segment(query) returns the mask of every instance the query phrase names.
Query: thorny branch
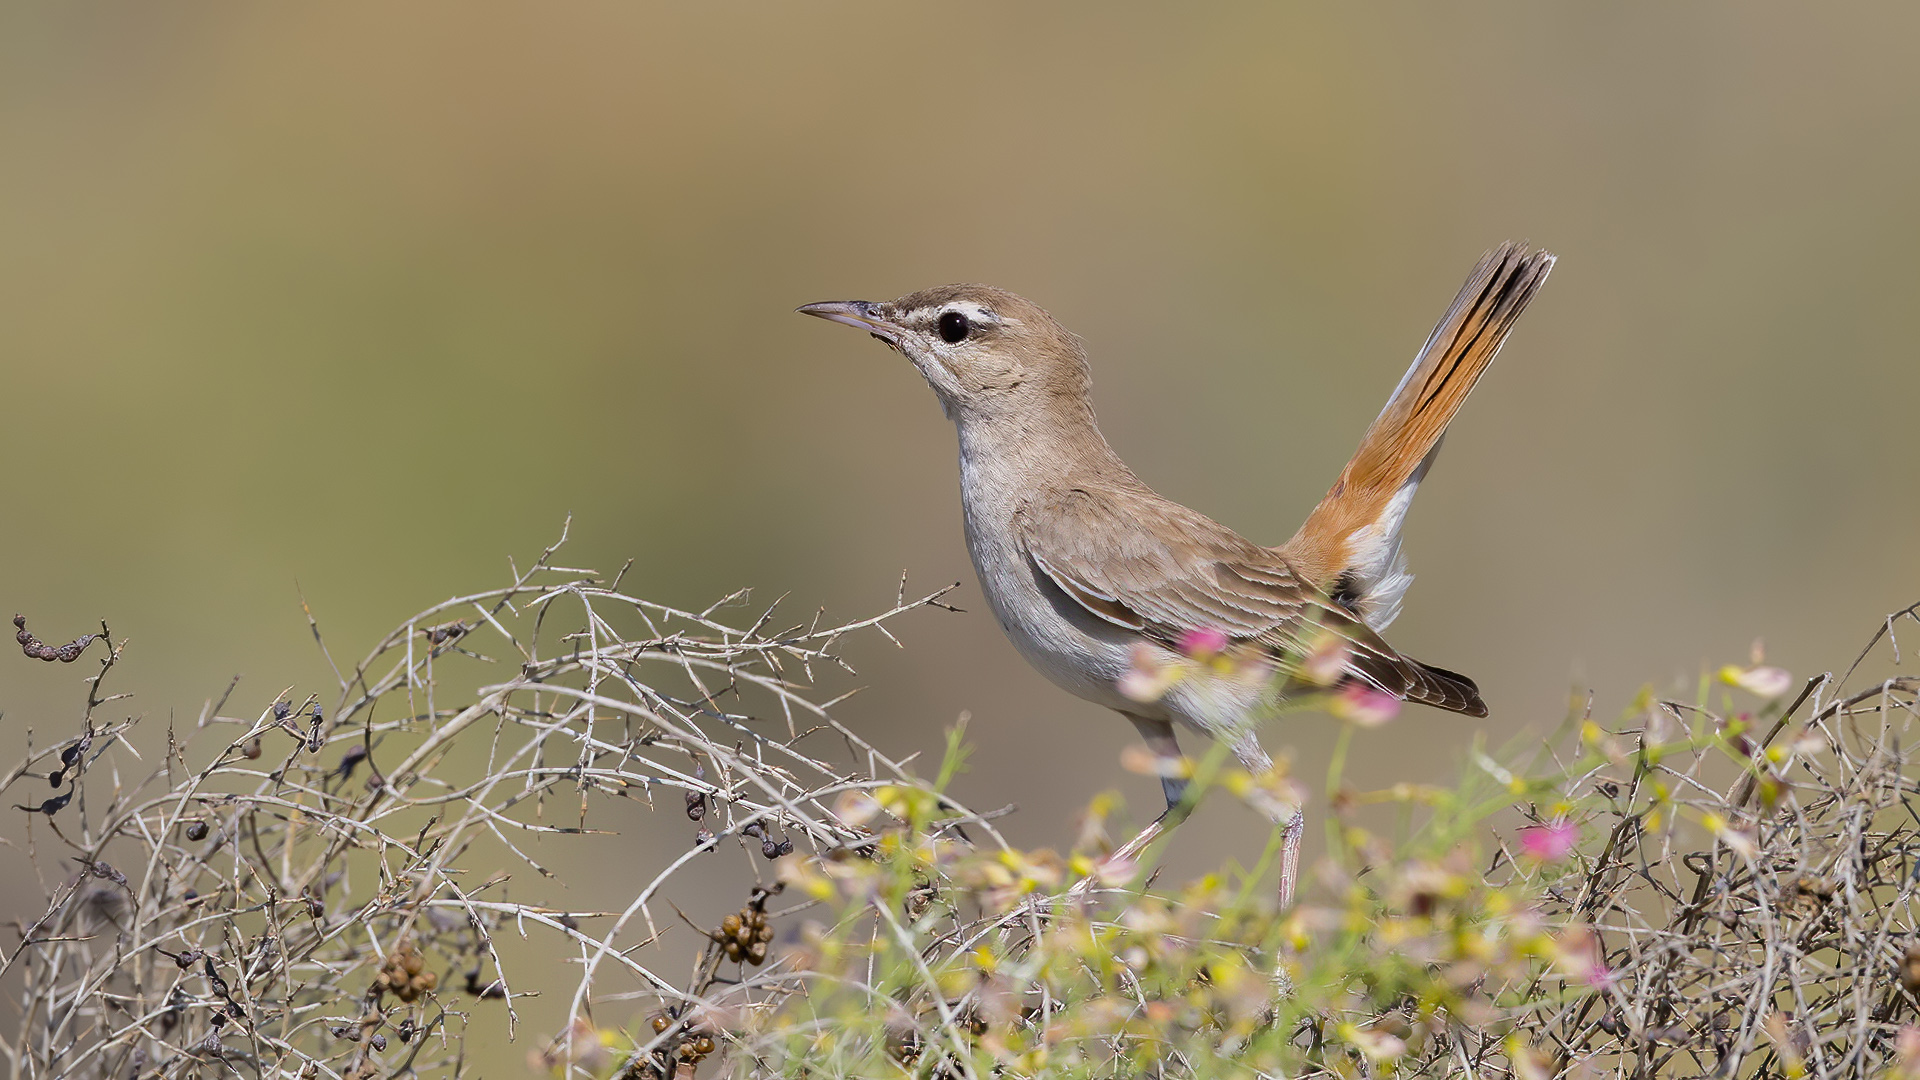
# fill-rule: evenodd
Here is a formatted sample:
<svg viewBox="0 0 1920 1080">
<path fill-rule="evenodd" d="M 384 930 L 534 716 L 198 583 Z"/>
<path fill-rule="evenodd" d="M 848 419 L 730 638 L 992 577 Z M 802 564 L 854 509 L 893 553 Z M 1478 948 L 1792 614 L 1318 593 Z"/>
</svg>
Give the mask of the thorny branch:
<svg viewBox="0 0 1920 1080">
<path fill-rule="evenodd" d="M 553 560 L 558 542 L 502 587 L 448 600 L 407 619 L 321 698 L 278 696 L 246 720 L 227 713 L 234 685 L 184 730 L 169 727 L 158 763 L 143 764 L 123 735 L 136 718 L 101 725 L 101 678 L 122 656 L 107 632 L 45 647 L 15 618 L 27 656 L 72 661 L 97 637 L 110 651 L 89 686 L 83 729 L 62 744 L 28 753 L 0 787 L 50 780 L 55 796 L 11 800 L 27 821 L 26 853 L 44 867 L 63 867 L 42 915 L 16 924 L 20 943 L 0 960 L 0 973 L 19 979 L 19 1026 L 0 1046 L 12 1077 L 328 1076 L 465 1075 L 464 1030 L 495 1009 L 510 1026 L 526 989 L 503 966 L 494 936 L 503 925 L 544 930 L 582 965 L 573 1015 L 639 991 L 697 998 L 651 968 L 645 947 L 660 936 L 659 897 L 669 866 L 618 916 L 504 899 L 508 873 L 479 871 L 501 855 L 543 875 L 524 838 L 583 831 L 593 804 L 608 797 L 652 801 L 657 789 L 700 800 L 708 828 L 674 867 L 723 842 L 745 842 L 765 860 L 859 843 L 865 832 L 836 819 L 828 804 L 841 793 L 906 777 L 900 765 L 833 718 L 811 688 L 785 672 L 848 668 L 835 649 L 843 638 L 942 602 L 946 588 L 861 620 L 773 629 L 773 608 L 744 628 L 726 620 L 727 601 L 697 613 L 651 603 Z M 579 799 L 579 826 L 545 824 L 539 808 L 565 793 Z M 511 657 L 505 681 L 485 682 L 489 652 Z M 96 774 L 93 764 L 112 752 L 116 771 Z"/>
<path fill-rule="evenodd" d="M 1153 940 L 1127 904 L 1146 903 L 1172 923 L 1155 948 L 1216 947 L 1273 971 L 1279 912 L 1251 918 L 1265 938 L 1144 894 L 1117 887 L 1161 835 L 1155 828 L 1077 871 L 1008 848 L 988 813 L 972 812 L 840 723 L 811 684 L 816 671 L 849 670 L 836 648 L 845 637 L 943 603 L 947 588 L 850 623 L 816 617 L 776 630 L 777 605 L 730 621 L 744 593 L 697 613 L 658 605 L 554 560 L 558 543 L 499 588 L 446 600 L 406 620 L 321 695 L 284 692 L 236 717 L 237 681 L 146 762 L 128 738 L 138 716 L 110 719 L 102 684 L 127 647 L 106 630 L 50 648 L 17 625 L 28 657 L 72 660 L 97 637 L 107 646 L 74 732 L 27 754 L 0 780 L 49 895 L 0 964 L 18 995 L 18 1022 L 0 1044 L 11 1077 L 372 1077 L 477 1074 L 465 1041 L 474 1021 L 515 1027 L 525 998 L 544 989 L 567 1013 L 544 1062 L 565 1076 L 690 1077 L 711 1059 L 738 1075 L 786 1075 L 808 1037 L 807 994 L 846 991 L 875 1019 L 865 1028 L 815 1034 L 855 1041 L 917 1076 L 979 1077 L 982 1047 L 1060 1043 L 1079 1024 L 1124 1075 L 1199 1076 L 1197 1061 L 1239 1062 L 1259 1040 L 1283 1046 L 1304 1077 L 1403 1075 L 1682 1077 L 1867 1076 L 1894 1059 L 1920 1004 L 1920 819 L 1910 765 L 1919 678 L 1853 682 L 1876 649 L 1898 656 L 1898 628 L 1920 605 L 1890 615 L 1855 663 L 1748 717 L 1699 702 L 1649 701 L 1616 731 L 1592 735 L 1552 784 L 1560 804 L 1524 809 L 1539 824 L 1570 815 L 1596 844 L 1557 871 L 1501 850 L 1478 883 L 1540 898 L 1539 918 L 1592 935 L 1592 963 L 1585 982 L 1527 966 L 1429 968 L 1457 999 L 1445 1006 L 1356 993 L 1304 1013 L 1266 986 L 1214 987 L 1204 962 L 1177 993 L 1220 1003 L 1231 1023 L 1161 998 L 1119 952 Z M 738 845 L 767 868 L 870 876 L 902 844 L 932 852 L 897 903 L 856 903 L 835 933 L 858 927 L 911 961 L 897 985 L 828 969 L 780 931 L 815 899 L 779 907 L 781 873 L 743 886 L 738 912 L 684 914 L 665 900 L 669 884 L 720 845 Z M 693 842 L 656 869 L 620 912 L 542 904 L 498 864 L 524 863 L 531 883 L 553 873 L 534 858 L 536 838 L 586 834 L 611 797 L 655 803 L 656 790 Z M 499 948 L 507 928 L 575 961 L 572 988 L 531 987 Z M 1110 980 L 1078 953 L 1047 954 L 1075 926 L 1116 941 Z M 611 1057 L 597 1035 L 635 1001 L 650 1007 L 630 1044 Z M 1432 869 L 1373 863 L 1348 882 L 1400 881 Z M 880 796 L 921 809 L 883 826 L 870 812 Z M 665 970 L 689 941 L 678 920 L 698 931 L 691 975 Z M 1025 876 L 1014 887 L 964 878 L 1003 863 Z M 1299 925 L 1352 925 L 1347 914 L 1301 906 Z M 1404 965 L 1409 949 L 1378 936 L 1371 947 Z M 952 972 L 999 970 L 955 990 Z M 1334 792 L 1336 816 L 1362 799 Z"/>
</svg>

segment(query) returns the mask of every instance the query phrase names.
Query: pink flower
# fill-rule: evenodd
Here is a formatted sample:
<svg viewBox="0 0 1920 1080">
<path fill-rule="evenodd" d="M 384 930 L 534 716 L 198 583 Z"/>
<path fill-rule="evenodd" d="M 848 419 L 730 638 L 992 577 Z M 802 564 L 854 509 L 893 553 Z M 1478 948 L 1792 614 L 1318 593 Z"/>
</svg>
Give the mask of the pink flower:
<svg viewBox="0 0 1920 1080">
<path fill-rule="evenodd" d="M 1203 627 L 1190 629 L 1182 633 L 1178 640 L 1179 651 L 1188 656 L 1197 659 L 1206 659 L 1225 651 L 1230 640 L 1225 631 L 1217 628 Z"/>
<path fill-rule="evenodd" d="M 1129 670 L 1117 680 L 1116 687 L 1123 696 L 1142 703 L 1150 703 L 1160 700 L 1182 675 L 1179 664 L 1156 647 L 1143 642 L 1136 645 L 1131 654 Z"/>
<path fill-rule="evenodd" d="M 1137 669 L 1133 669 L 1122 675 L 1116 682 L 1116 687 L 1123 696 L 1140 703 L 1152 703 L 1164 696 L 1166 685 L 1164 681 Z"/>
<path fill-rule="evenodd" d="M 1793 678 L 1787 670 L 1775 666 L 1757 665 L 1743 669 L 1730 665 L 1722 668 L 1719 674 L 1721 681 L 1748 691 L 1762 698 L 1771 699 L 1781 697 L 1792 688 Z"/>
<path fill-rule="evenodd" d="M 1895 1060 L 1896 1076 L 1909 1077 L 1920 1075 L 1920 1027 L 1905 1025 L 1897 1032 L 1895 1044 Z"/>
<path fill-rule="evenodd" d="M 1599 939 L 1592 931 L 1580 925 L 1569 929 L 1555 944 L 1555 964 L 1568 979 L 1602 990 L 1614 983 L 1614 976 L 1605 964 Z"/>
<path fill-rule="evenodd" d="M 1354 682 L 1346 686 L 1331 702 L 1328 710 L 1337 717 L 1362 727 L 1377 727 L 1396 717 L 1402 702 L 1394 696 L 1359 682 Z"/>
<path fill-rule="evenodd" d="M 1310 646 L 1302 660 L 1302 669 L 1308 680 L 1319 686 L 1331 686 L 1337 683 L 1346 671 L 1350 655 L 1350 650 L 1346 641 L 1331 633 L 1322 633 Z"/>
<path fill-rule="evenodd" d="M 1579 838 L 1579 828 L 1572 823 L 1563 821 L 1547 825 L 1531 826 L 1521 829 L 1519 834 L 1522 852 L 1528 857 L 1541 862 L 1557 862 L 1565 860 L 1573 851 Z"/>
<path fill-rule="evenodd" d="M 1108 888 L 1117 888 L 1127 885 L 1140 875 L 1140 865 L 1137 860 L 1124 857 L 1110 856 L 1101 860 L 1096 864 L 1092 877 L 1098 885 Z"/>
</svg>

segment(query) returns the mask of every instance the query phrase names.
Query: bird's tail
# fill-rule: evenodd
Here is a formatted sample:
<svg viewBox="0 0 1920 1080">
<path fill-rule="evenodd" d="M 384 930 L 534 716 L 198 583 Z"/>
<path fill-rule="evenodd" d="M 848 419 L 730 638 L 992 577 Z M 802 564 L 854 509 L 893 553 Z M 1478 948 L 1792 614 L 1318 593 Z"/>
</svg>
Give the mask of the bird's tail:
<svg viewBox="0 0 1920 1080">
<path fill-rule="evenodd" d="M 1322 632 L 1330 632 L 1345 643 L 1344 674 L 1340 685 L 1351 679 L 1406 701 L 1412 701 L 1475 717 L 1489 715 L 1475 682 L 1467 676 L 1412 659 L 1398 652 L 1361 621 L 1337 608 L 1320 610 L 1315 619 Z"/>
<path fill-rule="evenodd" d="M 1555 263 L 1554 255 L 1509 242 L 1489 252 L 1480 262 L 1415 359 L 1336 482 L 1292 539 L 1278 549 L 1295 569 L 1358 615 L 1374 630 L 1382 629 L 1396 616 L 1410 577 L 1400 550 L 1401 525 L 1414 493 L 1430 466 L 1448 426 Z"/>
</svg>

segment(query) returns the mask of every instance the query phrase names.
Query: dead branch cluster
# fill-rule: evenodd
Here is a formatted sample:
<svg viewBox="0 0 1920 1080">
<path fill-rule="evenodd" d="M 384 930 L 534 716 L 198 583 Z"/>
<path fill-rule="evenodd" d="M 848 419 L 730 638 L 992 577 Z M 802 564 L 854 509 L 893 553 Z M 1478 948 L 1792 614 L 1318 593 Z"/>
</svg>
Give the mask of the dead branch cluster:
<svg viewBox="0 0 1920 1080">
<path fill-rule="evenodd" d="M 901 598 L 886 612 L 853 622 L 777 626 L 773 609 L 738 624 L 722 614 L 746 606 L 741 594 L 703 611 L 680 611 L 636 598 L 591 572 L 555 564 L 557 544 L 503 587 L 445 601 L 407 620 L 325 690 L 244 707 L 238 679 L 189 726 L 153 733 L 102 692 L 126 645 L 101 633 L 50 650 L 16 622 L 27 656 L 71 660 L 97 635 L 109 645 L 72 736 L 28 754 L 4 779 L 7 788 L 47 781 L 64 793 L 18 802 L 9 832 L 48 887 L 45 910 L 16 923 L 17 939 L 0 961 L 17 1010 L 0 1048 L 12 1077 L 370 1077 L 468 1074 L 466 1035 L 475 1021 L 514 1028 L 531 988 L 503 964 L 498 934 L 545 935 L 544 952 L 574 958 L 578 985 L 560 994 L 572 1026 L 630 1022 L 627 1011 L 597 1021 L 596 1008 L 644 996 L 673 1018 L 629 1054 L 639 1069 L 693 1062 L 713 1052 L 713 1036 L 685 1024 L 718 977 L 716 961 L 691 983 L 658 972 L 664 889 L 688 863 L 724 844 L 745 845 L 768 870 L 798 848 L 816 854 L 868 839 L 827 809 L 836 796 L 906 777 L 903 769 L 836 721 L 809 687 L 817 670 L 844 667 L 835 650 L 845 636 L 870 630 L 941 597 Z M 656 869 L 623 912 L 578 911 L 534 900 L 548 874 L 530 842 L 550 834 L 582 835 L 606 799 L 663 800 L 703 825 L 681 856 Z M 762 889 L 713 952 L 761 962 L 770 938 Z"/>
<path fill-rule="evenodd" d="M 1914 763 L 1919 677 L 1895 674 L 1862 681 L 1873 660 L 1899 662 L 1898 624 L 1920 620 L 1920 604 L 1889 617 L 1846 673 L 1818 675 L 1773 711 L 1754 716 L 1662 700 L 1648 706 L 1640 723 L 1600 740 L 1601 762 L 1575 779 L 1568 793 L 1592 813 L 1584 825 L 1600 842 L 1547 890 L 1549 911 L 1592 928 L 1599 957 L 1595 992 L 1529 1003 L 1519 1027 L 1561 1075 L 1644 1077 L 1854 1077 L 1882 1075 L 1896 1059 L 1913 1068 L 1920 989 L 1920 832 Z"/>
<path fill-rule="evenodd" d="M 449 600 L 409 618 L 327 688 L 242 706 L 238 679 L 189 726 L 153 733 L 102 689 L 127 646 L 103 631 L 50 650 L 15 621 L 30 658 L 106 645 L 77 722 L 53 745 L 28 749 L 3 786 L 51 786 L 52 797 L 12 795 L 16 843 L 46 884 L 47 900 L 0 962 L 18 1011 L 0 1047 L 13 1077 L 375 1077 L 477 1074 L 467 1043 L 476 1021 L 515 1030 L 527 998 L 543 993 L 559 1037 L 537 1037 L 536 1064 L 563 1076 L 791 1075 L 837 1059 L 923 1076 L 1091 1075 L 1214 1076 L 1271 1058 L 1296 1076 L 1863 1077 L 1920 1054 L 1919 831 L 1910 758 L 1919 681 L 1906 674 L 1859 682 L 1865 660 L 1898 650 L 1892 617 L 1853 667 L 1747 716 L 1712 702 L 1645 701 L 1611 732 L 1591 723 L 1531 787 L 1509 776 L 1521 813 L 1589 838 L 1563 859 L 1540 860 L 1488 839 L 1491 862 L 1461 863 L 1462 843 L 1427 859 L 1351 844 L 1353 860 L 1322 875 L 1322 895 L 1287 913 L 1234 899 L 1257 891 L 1222 878 L 1169 895 L 1139 882 L 1147 839 L 1115 849 L 1094 812 L 1069 856 L 1017 851 L 980 815 L 843 726 L 812 688 L 844 639 L 940 601 L 945 589 L 854 622 L 776 626 L 772 609 L 742 623 L 740 595 L 700 612 L 664 608 L 554 559 L 558 543 L 499 588 Z M 650 871 L 621 911 L 587 911 L 552 902 L 540 842 L 594 834 L 614 799 L 664 806 L 689 842 Z M 680 912 L 666 891 L 697 859 L 726 845 L 745 854 L 737 910 Z M 571 986 L 533 986 L 502 953 L 507 931 L 573 963 Z M 1329 801 L 1339 819 L 1372 796 L 1341 790 Z M 1334 997 L 1293 977 L 1333 970 Z"/>
</svg>

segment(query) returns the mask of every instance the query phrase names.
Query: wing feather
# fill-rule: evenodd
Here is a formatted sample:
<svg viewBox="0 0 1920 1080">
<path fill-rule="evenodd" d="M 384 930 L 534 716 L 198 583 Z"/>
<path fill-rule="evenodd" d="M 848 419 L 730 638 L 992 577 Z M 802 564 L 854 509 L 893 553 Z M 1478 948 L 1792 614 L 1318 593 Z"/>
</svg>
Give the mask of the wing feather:
<svg viewBox="0 0 1920 1080">
<path fill-rule="evenodd" d="M 1310 635 L 1330 631 L 1348 644 L 1348 675 L 1387 693 L 1482 716 L 1485 712 L 1471 681 L 1402 656 L 1357 618 L 1301 579 L 1278 551 L 1255 545 L 1218 523 L 1142 489 L 1102 492 L 1075 487 L 1056 500 L 1017 514 L 1017 534 L 1034 567 L 1068 599 L 1098 619 L 1175 649 L 1186 631 L 1217 629 L 1236 642 L 1259 644 L 1287 667 Z"/>
</svg>

